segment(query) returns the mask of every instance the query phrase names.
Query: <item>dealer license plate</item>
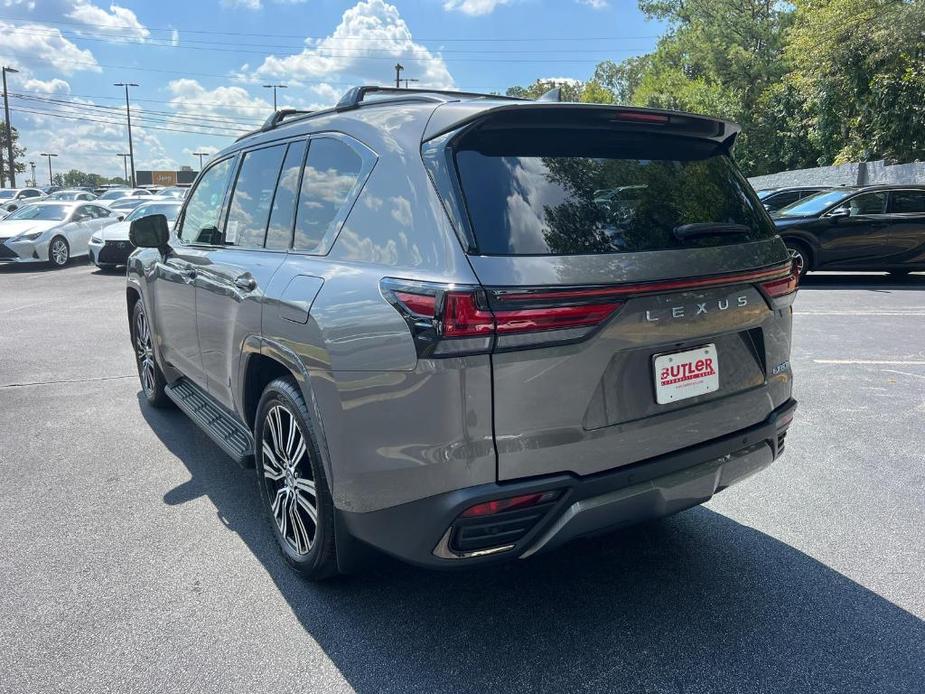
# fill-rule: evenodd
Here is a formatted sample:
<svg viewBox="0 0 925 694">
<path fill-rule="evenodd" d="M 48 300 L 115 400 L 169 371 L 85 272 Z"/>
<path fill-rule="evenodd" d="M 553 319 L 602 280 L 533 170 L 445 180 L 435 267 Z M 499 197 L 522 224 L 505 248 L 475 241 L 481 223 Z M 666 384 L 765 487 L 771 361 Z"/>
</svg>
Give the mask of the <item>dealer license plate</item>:
<svg viewBox="0 0 925 694">
<path fill-rule="evenodd" d="M 659 355 L 654 357 L 654 369 L 657 404 L 666 404 L 716 391 L 719 387 L 718 362 L 715 344 L 707 344 L 691 350 Z"/>
</svg>

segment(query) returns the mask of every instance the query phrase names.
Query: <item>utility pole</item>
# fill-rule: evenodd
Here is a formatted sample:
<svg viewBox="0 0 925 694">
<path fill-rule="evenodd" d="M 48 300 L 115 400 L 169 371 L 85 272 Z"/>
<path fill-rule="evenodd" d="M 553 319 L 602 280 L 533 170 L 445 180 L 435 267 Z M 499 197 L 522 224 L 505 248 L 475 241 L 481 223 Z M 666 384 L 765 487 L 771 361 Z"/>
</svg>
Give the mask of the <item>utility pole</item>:
<svg viewBox="0 0 925 694">
<path fill-rule="evenodd" d="M 15 176 L 15 162 L 13 152 L 13 135 L 8 100 L 7 80 L 6 77 L 7 73 L 14 74 L 20 72 L 16 69 L 4 66 L 0 70 L 2 74 L 3 91 L 5 120 L 7 132 L 7 147 L 9 170 L 9 177 L 12 189 L 16 187 Z"/>
<path fill-rule="evenodd" d="M 283 84 L 265 84 L 262 88 L 271 88 L 273 91 L 273 106 L 274 112 L 277 111 L 277 89 L 287 88 L 287 85 Z"/>
<path fill-rule="evenodd" d="M 400 89 L 400 81 L 401 79 L 400 74 L 405 68 L 400 63 L 396 63 L 394 67 L 396 72 L 395 77 L 395 87 Z"/>
<path fill-rule="evenodd" d="M 55 153 L 40 153 L 40 156 L 47 157 L 48 161 L 49 175 L 49 185 L 53 185 L 52 162 L 52 158 L 59 155 Z"/>
<path fill-rule="evenodd" d="M 113 86 L 124 87 L 125 93 L 126 108 L 128 132 L 129 154 L 129 158 L 131 166 L 131 173 L 130 184 L 133 188 L 135 185 L 135 171 L 132 136 L 130 112 L 129 99 L 129 87 L 138 87 L 139 85 L 135 83 L 114 83 Z"/>
<path fill-rule="evenodd" d="M 193 156 L 199 156 L 199 170 L 202 171 L 203 161 L 203 157 L 211 156 L 209 152 L 192 152 Z"/>
<path fill-rule="evenodd" d="M 126 153 L 120 153 L 115 156 L 121 157 L 123 162 L 124 168 L 124 180 L 128 181 L 129 180 L 127 167 L 128 163 L 128 158 L 130 158 L 130 154 Z"/>
<path fill-rule="evenodd" d="M 409 88 L 409 83 L 412 82 L 419 82 L 420 80 L 416 78 L 401 78 L 404 83 L 404 88 L 407 89 Z"/>
<path fill-rule="evenodd" d="M 35 161 L 30 161 L 29 164 L 31 168 L 31 172 L 32 176 L 31 181 L 31 187 L 37 187 L 36 172 L 36 165 Z"/>
</svg>

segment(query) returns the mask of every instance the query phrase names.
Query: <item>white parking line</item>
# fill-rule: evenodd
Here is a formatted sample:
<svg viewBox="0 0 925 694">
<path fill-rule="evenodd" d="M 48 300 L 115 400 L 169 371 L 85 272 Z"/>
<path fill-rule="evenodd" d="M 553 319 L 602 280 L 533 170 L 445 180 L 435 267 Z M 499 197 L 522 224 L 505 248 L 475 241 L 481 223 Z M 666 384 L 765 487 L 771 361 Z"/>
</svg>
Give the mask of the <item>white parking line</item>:
<svg viewBox="0 0 925 694">
<path fill-rule="evenodd" d="M 803 316 L 807 315 L 812 316 L 925 316 L 925 311 L 919 310 L 910 310 L 906 311 L 900 310 L 890 310 L 888 311 L 795 311 L 794 315 L 799 316 Z"/>
<path fill-rule="evenodd" d="M 925 360 L 849 360 L 827 359 L 814 359 L 813 362 L 818 364 L 841 365 L 894 365 L 898 366 L 921 365 L 925 366 Z"/>
</svg>

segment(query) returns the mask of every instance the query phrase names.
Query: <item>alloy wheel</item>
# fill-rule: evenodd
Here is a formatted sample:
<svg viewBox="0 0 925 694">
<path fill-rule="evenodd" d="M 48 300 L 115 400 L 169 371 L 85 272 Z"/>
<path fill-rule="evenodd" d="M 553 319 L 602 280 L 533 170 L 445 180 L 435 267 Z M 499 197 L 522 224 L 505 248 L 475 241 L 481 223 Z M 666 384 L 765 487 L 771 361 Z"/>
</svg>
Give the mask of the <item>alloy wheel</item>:
<svg viewBox="0 0 925 694">
<path fill-rule="evenodd" d="M 803 275 L 805 271 L 805 259 L 801 251 L 798 249 L 790 247 L 788 250 L 791 260 L 795 263 L 799 276 Z"/>
<path fill-rule="evenodd" d="M 280 533 L 292 550 L 301 555 L 307 554 L 314 544 L 318 522 L 318 500 L 305 438 L 293 413 L 285 405 L 275 404 L 267 412 L 261 441 L 262 467 L 273 517 Z"/>
<path fill-rule="evenodd" d="M 142 310 L 137 312 L 135 324 L 135 339 L 136 357 L 138 361 L 141 384 L 146 395 L 150 397 L 155 393 L 156 384 L 155 377 L 155 366 L 153 349 L 150 332 L 144 311 Z"/>
<path fill-rule="evenodd" d="M 52 242 L 50 252 L 52 260 L 55 265 L 62 266 L 66 264 L 69 258 L 69 251 L 66 242 L 60 238 L 55 238 Z"/>
</svg>

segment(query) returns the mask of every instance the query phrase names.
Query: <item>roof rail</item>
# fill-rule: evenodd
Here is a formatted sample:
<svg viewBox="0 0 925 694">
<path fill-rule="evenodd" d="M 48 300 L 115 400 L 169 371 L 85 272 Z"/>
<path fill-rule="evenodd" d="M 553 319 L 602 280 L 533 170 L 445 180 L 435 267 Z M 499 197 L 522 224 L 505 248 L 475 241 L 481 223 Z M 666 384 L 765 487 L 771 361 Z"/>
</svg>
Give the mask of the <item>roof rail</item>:
<svg viewBox="0 0 925 694">
<path fill-rule="evenodd" d="M 273 112 L 264 122 L 259 129 L 247 132 L 235 139 L 236 142 L 262 132 L 266 132 L 275 128 L 287 117 L 298 114 L 303 115 L 308 115 L 314 112 L 312 111 L 289 108 L 284 108 Z"/>
<path fill-rule="evenodd" d="M 493 94 L 436 89 L 423 87 L 417 88 L 408 88 L 386 87 L 371 85 L 365 85 L 350 88 L 338 102 L 334 109 L 338 112 L 358 108 L 363 104 L 365 95 L 372 93 L 379 93 L 392 94 L 399 98 L 403 96 L 417 96 L 424 99 L 429 95 L 448 97 L 489 98 L 523 101 L 522 98 Z"/>
</svg>

